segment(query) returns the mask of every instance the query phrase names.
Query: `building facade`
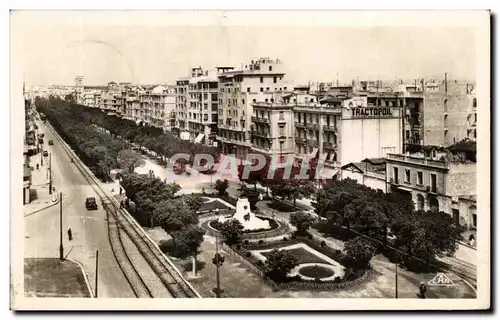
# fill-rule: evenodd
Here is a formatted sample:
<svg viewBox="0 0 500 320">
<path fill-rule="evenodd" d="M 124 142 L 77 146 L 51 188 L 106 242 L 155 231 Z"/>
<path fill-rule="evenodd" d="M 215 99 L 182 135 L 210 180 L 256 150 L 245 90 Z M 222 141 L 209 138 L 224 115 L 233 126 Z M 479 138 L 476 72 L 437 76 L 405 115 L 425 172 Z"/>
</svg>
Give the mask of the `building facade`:
<svg viewBox="0 0 500 320">
<path fill-rule="evenodd" d="M 396 192 L 410 196 L 414 203 L 416 210 L 426 210 L 442 211 L 451 215 L 456 223 L 471 228 L 477 228 L 476 203 L 476 163 L 469 160 L 451 157 L 447 154 L 439 154 L 429 157 L 419 154 L 406 155 L 388 154 L 386 160 L 386 177 L 388 185 L 387 192 Z"/>
<path fill-rule="evenodd" d="M 267 58 L 262 58 L 253 61 L 243 69 L 237 70 L 223 70 L 219 75 L 219 92 L 218 125 L 217 141 L 221 144 L 223 154 L 233 154 L 239 159 L 246 159 L 247 155 L 251 150 L 252 144 L 252 117 L 256 117 L 253 111 L 253 105 L 259 102 L 272 103 L 277 100 L 277 96 L 286 92 L 288 88 L 284 79 L 285 73 L 283 70 L 282 62 L 278 59 L 274 60 Z"/>
</svg>

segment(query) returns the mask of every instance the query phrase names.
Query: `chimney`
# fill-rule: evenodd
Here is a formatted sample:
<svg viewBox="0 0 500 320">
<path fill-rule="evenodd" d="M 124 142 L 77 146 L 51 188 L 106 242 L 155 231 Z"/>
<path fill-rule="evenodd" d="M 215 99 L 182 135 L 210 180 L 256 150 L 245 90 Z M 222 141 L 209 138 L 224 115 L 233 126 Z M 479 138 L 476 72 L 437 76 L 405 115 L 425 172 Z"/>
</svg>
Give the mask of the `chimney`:
<svg viewBox="0 0 500 320">
<path fill-rule="evenodd" d="M 445 92 L 447 95 L 447 73 L 445 73 L 445 78 L 444 82 L 445 88 Z"/>
</svg>

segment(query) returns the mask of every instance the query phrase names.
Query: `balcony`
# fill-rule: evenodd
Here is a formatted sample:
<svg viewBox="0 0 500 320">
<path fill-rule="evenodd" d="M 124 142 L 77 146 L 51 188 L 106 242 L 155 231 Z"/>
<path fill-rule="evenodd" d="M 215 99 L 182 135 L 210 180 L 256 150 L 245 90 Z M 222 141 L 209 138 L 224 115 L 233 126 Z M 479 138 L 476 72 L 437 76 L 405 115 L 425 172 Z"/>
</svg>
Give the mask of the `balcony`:
<svg viewBox="0 0 500 320">
<path fill-rule="evenodd" d="M 318 148 L 319 146 L 319 145 L 318 141 L 311 139 L 307 139 L 307 145 L 313 147 Z"/>
<path fill-rule="evenodd" d="M 323 131 L 328 132 L 337 132 L 337 130 L 336 126 L 332 125 L 328 126 L 329 125 L 323 125 Z"/>
<path fill-rule="evenodd" d="M 304 123 L 299 122 L 295 122 L 295 126 L 296 128 L 300 128 L 304 129 L 306 128 L 306 124 Z"/>
<path fill-rule="evenodd" d="M 301 144 L 305 144 L 306 142 L 306 138 L 300 137 L 295 137 L 295 142 Z"/>
<path fill-rule="evenodd" d="M 255 131 L 253 131 L 251 132 L 254 137 L 271 138 L 271 137 L 270 133 L 266 133 Z"/>
<path fill-rule="evenodd" d="M 252 121 L 256 122 L 261 123 L 269 124 L 269 120 L 268 118 L 252 117 Z M 254 118 L 256 119 L 253 119 Z"/>
<path fill-rule="evenodd" d="M 309 129 L 317 130 L 319 129 L 319 125 L 316 123 L 307 123 L 306 126 Z"/>
<path fill-rule="evenodd" d="M 331 142 L 324 142 L 323 144 L 323 148 L 325 149 L 329 149 L 333 150 L 336 149 L 336 145 L 335 147 L 334 144 Z"/>
</svg>

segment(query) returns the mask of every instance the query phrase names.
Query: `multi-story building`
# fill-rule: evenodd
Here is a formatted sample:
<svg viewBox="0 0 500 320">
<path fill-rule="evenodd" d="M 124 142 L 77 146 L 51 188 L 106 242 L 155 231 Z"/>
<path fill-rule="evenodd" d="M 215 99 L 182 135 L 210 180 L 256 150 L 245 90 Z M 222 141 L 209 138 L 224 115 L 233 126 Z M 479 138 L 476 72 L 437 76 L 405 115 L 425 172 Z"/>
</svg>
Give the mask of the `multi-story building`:
<svg viewBox="0 0 500 320">
<path fill-rule="evenodd" d="M 215 134 L 217 130 L 218 95 L 218 78 L 217 76 L 218 70 L 205 71 L 200 67 L 191 69 L 191 77 L 189 81 L 188 93 L 189 99 L 189 104 L 187 112 L 188 131 L 190 135 L 190 140 L 196 143 L 200 143 L 212 145 L 215 140 Z"/>
<path fill-rule="evenodd" d="M 415 210 L 429 210 L 442 211 L 451 214 L 457 224 L 473 227 L 477 227 L 476 206 L 476 157 L 475 142 L 468 141 L 456 144 L 446 152 L 433 151 L 427 154 L 422 153 L 408 154 L 389 154 L 386 158 L 386 170 L 387 192 L 397 192 L 403 196 L 411 197 L 415 205 Z"/>
<path fill-rule="evenodd" d="M 395 93 L 402 94 L 405 100 L 405 143 L 404 150 L 412 150 L 412 146 L 419 145 L 449 146 L 465 138 L 476 139 L 477 109 L 477 102 L 474 88 L 470 83 L 456 80 L 450 81 L 446 76 L 444 81 L 417 81 L 412 85 L 398 85 Z"/>
<path fill-rule="evenodd" d="M 259 102 L 272 103 L 277 100 L 277 96 L 282 94 L 287 91 L 287 85 L 284 80 L 285 73 L 281 61 L 277 59 L 273 60 L 266 58 L 261 58 L 238 70 L 224 70 L 219 75 L 219 91 L 218 128 L 217 139 L 221 144 L 223 154 L 233 154 L 240 159 L 245 159 L 252 146 L 251 137 L 252 116 L 256 116 L 253 111 L 253 105 Z"/>
<path fill-rule="evenodd" d="M 176 81 L 176 86 L 175 115 L 175 126 L 172 131 L 176 134 L 183 140 L 189 139 L 189 133 L 187 130 L 188 125 L 187 120 L 188 111 L 187 111 L 189 103 L 188 104 L 189 95 L 188 91 L 189 87 L 189 77 L 183 77 Z"/>
<path fill-rule="evenodd" d="M 164 125 L 163 127 L 164 131 L 168 131 L 171 132 L 173 127 L 175 126 L 175 122 L 176 118 L 175 119 L 176 96 L 176 90 L 175 86 L 165 86 L 164 95 L 164 105 L 163 109 L 164 113 Z"/>
</svg>

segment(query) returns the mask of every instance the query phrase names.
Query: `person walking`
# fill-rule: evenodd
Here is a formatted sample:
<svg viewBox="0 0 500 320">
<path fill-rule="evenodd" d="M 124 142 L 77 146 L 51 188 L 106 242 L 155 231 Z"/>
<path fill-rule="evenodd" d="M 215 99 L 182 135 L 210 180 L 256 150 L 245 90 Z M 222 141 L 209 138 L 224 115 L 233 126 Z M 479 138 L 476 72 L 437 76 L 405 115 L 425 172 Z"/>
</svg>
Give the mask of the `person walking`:
<svg viewBox="0 0 500 320">
<path fill-rule="evenodd" d="M 70 240 L 71 242 L 73 238 L 72 233 L 71 227 L 69 227 L 67 231 L 68 235 L 69 242 Z"/>
<path fill-rule="evenodd" d="M 420 285 L 419 289 L 420 293 L 420 297 L 423 299 L 427 298 L 426 297 L 425 294 L 426 296 L 426 286 L 424 282 L 421 282 Z"/>
</svg>

